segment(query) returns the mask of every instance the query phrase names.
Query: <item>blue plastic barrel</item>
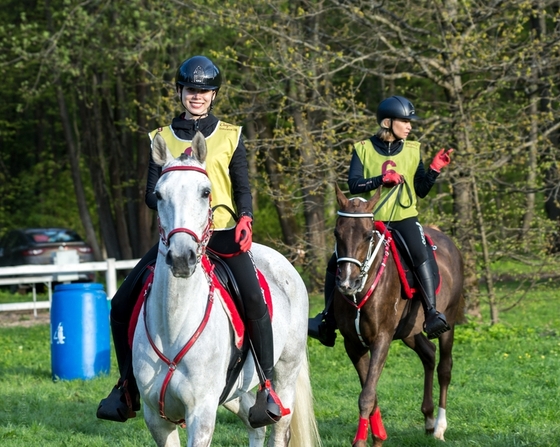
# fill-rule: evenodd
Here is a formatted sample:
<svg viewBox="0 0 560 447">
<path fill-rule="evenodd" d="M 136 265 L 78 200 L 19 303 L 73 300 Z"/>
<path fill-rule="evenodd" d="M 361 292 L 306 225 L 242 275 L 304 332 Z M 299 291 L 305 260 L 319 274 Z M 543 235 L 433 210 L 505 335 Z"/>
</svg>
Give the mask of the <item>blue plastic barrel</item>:
<svg viewBox="0 0 560 447">
<path fill-rule="evenodd" d="M 101 374 L 107 374 L 110 370 L 110 336 L 109 309 L 106 295 L 101 284 L 95 283 L 73 283 L 56 285 L 52 299 L 50 319 L 51 323 L 51 360 L 53 380 L 91 379 Z"/>
</svg>

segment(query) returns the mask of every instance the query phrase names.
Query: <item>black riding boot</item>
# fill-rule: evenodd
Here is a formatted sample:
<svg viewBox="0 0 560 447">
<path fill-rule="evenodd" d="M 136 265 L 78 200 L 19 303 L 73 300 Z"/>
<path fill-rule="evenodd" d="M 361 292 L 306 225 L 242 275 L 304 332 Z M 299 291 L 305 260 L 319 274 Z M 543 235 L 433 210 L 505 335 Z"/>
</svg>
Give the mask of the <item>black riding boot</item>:
<svg viewBox="0 0 560 447">
<path fill-rule="evenodd" d="M 249 421 L 252 427 L 256 428 L 276 423 L 282 416 L 286 414 L 280 400 L 274 391 L 272 381 L 274 362 L 273 336 L 271 322 L 269 314 L 267 310 L 264 315 L 258 320 L 247 319 L 246 325 L 249 337 L 253 346 L 253 352 L 256 357 L 256 369 L 261 368 L 265 378 L 265 382 L 261 384 L 257 393 L 256 402 L 249 412 Z"/>
<path fill-rule="evenodd" d="M 118 382 L 107 397 L 101 400 L 97 410 L 97 418 L 120 422 L 124 422 L 128 419 L 136 416 L 136 411 L 140 410 L 140 396 L 133 373 L 132 364 L 132 352 L 129 346 L 128 339 L 128 323 L 121 323 L 111 319 L 111 325 L 113 338 L 120 375 Z"/>
<path fill-rule="evenodd" d="M 435 294 L 436 282 L 430 258 L 426 261 L 416 268 L 416 272 L 420 283 L 420 288 L 424 297 L 424 301 L 423 305 L 425 314 L 425 318 L 424 329 L 429 339 L 437 338 L 442 334 L 451 329 L 447 323 L 445 315 L 436 310 L 436 298 Z"/>
<path fill-rule="evenodd" d="M 334 347 L 336 338 L 337 335 L 335 331 L 337 327 L 333 309 L 333 298 L 336 285 L 335 281 L 336 275 L 327 270 L 325 278 L 324 294 L 325 302 L 325 309 L 313 318 L 308 319 L 308 336 L 317 339 L 324 345 L 328 347 Z"/>
</svg>

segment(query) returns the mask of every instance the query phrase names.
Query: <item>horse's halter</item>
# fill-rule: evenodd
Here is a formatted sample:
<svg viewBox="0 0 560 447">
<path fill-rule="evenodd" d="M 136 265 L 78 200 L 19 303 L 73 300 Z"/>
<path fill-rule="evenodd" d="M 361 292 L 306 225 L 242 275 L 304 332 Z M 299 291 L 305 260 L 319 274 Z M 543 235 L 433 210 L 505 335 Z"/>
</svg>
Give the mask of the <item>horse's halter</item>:
<svg viewBox="0 0 560 447">
<path fill-rule="evenodd" d="M 337 258 L 337 264 L 344 262 L 349 262 L 355 264 L 360 268 L 359 278 L 361 279 L 361 284 L 358 292 L 362 291 L 368 279 L 368 273 L 376 256 L 385 240 L 385 235 L 376 230 L 375 231 L 378 237 L 377 244 L 374 245 L 374 238 L 370 239 L 368 250 L 364 261 L 362 262 L 355 258 L 351 257 L 339 257 L 336 243 L 335 245 L 335 254 Z M 368 218 L 374 221 L 374 213 L 349 213 L 338 211 L 337 213 L 339 216 L 351 218 Z"/>
<path fill-rule="evenodd" d="M 190 235 L 198 245 L 197 254 L 197 263 L 205 251 L 207 245 L 212 234 L 213 216 L 212 208 L 209 207 L 206 227 L 204 229 L 200 238 L 191 230 L 187 228 L 176 228 L 172 230 L 166 235 L 158 216 L 158 224 L 160 237 L 161 241 L 165 247 L 169 248 L 169 242 L 172 236 L 177 233 L 186 233 Z M 161 175 L 173 171 L 193 171 L 201 173 L 209 177 L 205 169 L 195 166 L 182 166 L 172 166 L 162 170 Z"/>
</svg>

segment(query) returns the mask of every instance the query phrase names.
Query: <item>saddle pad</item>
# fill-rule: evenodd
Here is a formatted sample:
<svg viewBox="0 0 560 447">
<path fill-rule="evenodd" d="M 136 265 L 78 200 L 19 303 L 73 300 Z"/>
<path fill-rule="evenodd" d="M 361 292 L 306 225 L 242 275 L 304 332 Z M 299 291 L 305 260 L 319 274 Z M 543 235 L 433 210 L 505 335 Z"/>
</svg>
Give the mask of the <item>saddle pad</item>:
<svg viewBox="0 0 560 447">
<path fill-rule="evenodd" d="M 220 291 L 221 303 L 231 323 L 234 333 L 234 342 L 236 347 L 240 350 L 243 344 L 245 328 L 244 323 L 233 299 L 218 279 L 213 273 L 213 265 L 210 261 L 207 256 L 202 256 L 202 266 L 209 275 L 213 282 L 214 287 Z M 135 329 L 138 322 L 140 311 L 147 295 L 150 291 L 154 274 L 152 270 L 141 291 L 136 303 L 130 320 L 128 332 L 128 340 L 130 347 L 132 345 Z M 270 290 L 267 281 L 259 269 L 257 271 L 259 281 L 272 321 L 273 313 L 273 308 Z"/>
<path fill-rule="evenodd" d="M 376 230 L 383 234 L 387 234 L 391 236 L 389 244 L 393 259 L 395 263 L 403 289 L 405 296 L 410 299 L 419 291 L 415 286 L 415 279 L 409 266 L 402 258 L 391 232 L 382 221 L 376 221 L 375 224 Z M 428 243 L 428 247 L 433 247 L 434 245 L 432 240 L 426 233 L 426 239 Z M 438 294 L 441 287 L 441 275 L 439 275 L 439 281 L 435 293 Z M 434 260 L 437 260 L 435 250 L 431 249 L 430 251 L 434 257 Z"/>
</svg>

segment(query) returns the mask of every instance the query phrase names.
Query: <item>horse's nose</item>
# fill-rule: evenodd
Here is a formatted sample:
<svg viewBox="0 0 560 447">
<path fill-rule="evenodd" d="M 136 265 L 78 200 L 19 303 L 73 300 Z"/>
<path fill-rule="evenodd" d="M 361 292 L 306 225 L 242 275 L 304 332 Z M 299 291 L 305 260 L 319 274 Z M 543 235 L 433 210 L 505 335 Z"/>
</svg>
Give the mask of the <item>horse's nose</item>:
<svg viewBox="0 0 560 447">
<path fill-rule="evenodd" d="M 346 275 L 347 276 L 342 276 L 338 275 L 336 278 L 336 284 L 340 292 L 345 295 L 351 295 L 355 293 L 359 290 L 361 283 L 360 277 L 354 278 L 350 276 Z"/>
<path fill-rule="evenodd" d="M 189 249 L 180 255 L 176 255 L 174 251 L 170 249 L 167 253 L 166 258 L 166 264 L 171 267 L 172 272 L 175 277 L 182 277 L 184 278 L 189 277 L 193 274 L 197 264 L 197 252 L 193 249 Z"/>
</svg>

